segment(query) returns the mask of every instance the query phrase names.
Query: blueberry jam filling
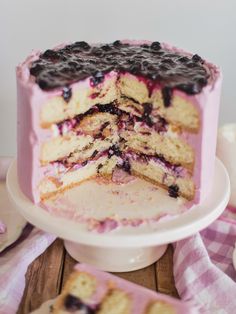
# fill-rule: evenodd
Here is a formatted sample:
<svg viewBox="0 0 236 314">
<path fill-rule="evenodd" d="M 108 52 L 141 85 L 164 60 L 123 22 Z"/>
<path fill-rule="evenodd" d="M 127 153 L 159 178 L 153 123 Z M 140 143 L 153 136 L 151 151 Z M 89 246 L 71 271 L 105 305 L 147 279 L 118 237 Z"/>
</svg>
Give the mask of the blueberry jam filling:
<svg viewBox="0 0 236 314">
<path fill-rule="evenodd" d="M 104 112 L 119 116 L 123 113 L 122 112 L 114 103 L 108 103 L 110 104 L 101 105 L 97 105 L 98 111 L 100 112 Z"/>
<path fill-rule="evenodd" d="M 69 294 L 65 297 L 64 302 L 64 306 L 66 310 L 72 313 L 78 311 L 80 311 L 81 314 L 95 314 L 96 312 L 97 311 L 93 309 L 87 305 L 82 302 L 79 298 L 74 296 L 70 294 Z"/>
<path fill-rule="evenodd" d="M 166 132 L 167 130 L 167 121 L 162 117 L 158 115 L 157 120 L 154 125 L 155 126 L 153 126 L 155 130 L 159 133 L 162 132 Z"/>
<path fill-rule="evenodd" d="M 179 168 L 182 167 L 178 164 L 171 163 L 165 159 L 163 155 L 159 154 L 153 155 L 141 153 L 135 153 L 131 151 L 129 151 L 125 154 L 129 158 L 140 161 L 140 162 L 147 163 L 152 159 L 155 161 L 162 163 L 167 169 L 175 173 L 176 174 L 179 172 Z"/>
<path fill-rule="evenodd" d="M 121 168 L 128 173 L 131 174 L 131 166 L 129 161 L 128 158 L 126 159 L 124 159 L 122 163 Z"/>
<path fill-rule="evenodd" d="M 153 125 L 153 123 L 150 117 L 151 113 L 152 113 L 153 105 L 150 103 L 144 103 L 143 106 L 144 110 L 143 112 L 142 119 L 148 126 L 152 127 Z"/>
<path fill-rule="evenodd" d="M 98 174 L 101 168 L 102 170 L 103 165 L 101 164 L 99 164 L 97 168 L 97 172 Z"/>
<path fill-rule="evenodd" d="M 56 50 L 47 50 L 38 57 L 40 58 L 32 63 L 30 69 L 30 74 L 34 76 L 37 83 L 42 90 L 52 90 L 56 88 L 62 88 L 76 82 L 90 77 L 90 82 L 91 86 L 96 86 L 104 81 L 105 74 L 113 70 L 119 73 L 123 73 L 127 72 L 137 75 L 141 78 L 145 79 L 147 84 L 151 89 L 157 84 L 164 90 L 162 91 L 165 106 L 168 107 L 171 103 L 171 98 L 173 89 L 179 89 L 190 95 L 200 93 L 203 87 L 207 85 L 209 75 L 202 58 L 197 55 L 189 56 L 182 55 L 180 52 L 174 52 L 169 50 L 156 41 L 149 44 L 136 45 L 125 43 L 117 40 L 113 43 L 95 45 L 91 46 L 87 43 L 83 41 L 73 43 Z M 70 92 L 66 91 L 64 95 L 67 102 L 70 98 Z"/>
<path fill-rule="evenodd" d="M 98 104 L 94 106 L 84 113 L 76 116 L 72 119 L 68 119 L 61 122 L 57 123 L 57 127 L 60 135 L 63 135 L 63 126 L 67 125 L 67 129 L 71 130 L 77 126 L 86 116 L 92 115 L 98 112 L 109 113 L 113 115 L 118 115 L 118 120 L 117 124 L 119 129 L 125 128 L 128 130 L 133 130 L 134 128 L 135 122 L 141 122 L 145 123 L 148 127 L 152 128 L 158 133 L 162 132 L 166 132 L 168 124 L 166 120 L 159 115 L 155 115 L 157 116 L 151 118 L 152 110 L 153 107 L 151 103 L 143 103 L 143 112 L 141 117 L 135 116 L 131 114 L 129 115 L 123 111 L 118 108 L 116 102 L 103 105 Z M 97 134 L 97 138 L 102 137 L 102 132 L 109 124 L 109 122 L 105 122 L 100 128 L 100 132 L 101 133 Z"/>
<path fill-rule="evenodd" d="M 120 156 L 122 155 L 122 151 L 121 153 L 119 146 L 118 148 L 118 145 L 114 145 L 110 147 L 108 151 L 108 158 L 110 158 L 114 155 L 116 156 Z"/>
<path fill-rule="evenodd" d="M 178 185 L 174 184 L 168 187 L 168 192 L 170 197 L 177 198 L 179 195 L 179 189 Z"/>
</svg>

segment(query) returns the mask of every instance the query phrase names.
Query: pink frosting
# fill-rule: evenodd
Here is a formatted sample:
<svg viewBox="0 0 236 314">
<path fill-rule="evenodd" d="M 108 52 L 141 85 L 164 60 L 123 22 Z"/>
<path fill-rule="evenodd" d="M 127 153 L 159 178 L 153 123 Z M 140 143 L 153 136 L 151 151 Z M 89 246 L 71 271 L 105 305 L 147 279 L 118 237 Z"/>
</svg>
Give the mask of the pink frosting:
<svg viewBox="0 0 236 314">
<path fill-rule="evenodd" d="M 24 194 L 34 202 L 39 202 L 38 182 L 50 171 L 50 167 L 40 167 L 39 158 L 40 146 L 42 142 L 51 137 L 51 131 L 40 128 L 39 118 L 42 105 L 50 98 L 61 94 L 61 90 L 45 91 L 41 90 L 29 73 L 29 66 L 33 61 L 38 59 L 40 51 L 34 51 L 24 62 L 17 67 L 17 114 L 18 118 L 17 139 L 17 145 L 18 177 L 20 186 Z M 211 63 L 205 62 L 206 65 L 211 74 L 211 79 L 207 86 L 203 88 L 202 93 L 191 96 L 186 95 L 182 92 L 177 90 L 173 92 L 190 100 L 197 108 L 200 114 L 201 120 L 201 124 L 200 133 L 196 135 L 188 133 L 181 135 L 194 149 L 196 154 L 195 159 L 194 179 L 196 186 L 196 197 L 193 203 L 198 203 L 203 201 L 209 193 L 212 188 L 216 145 L 217 129 L 219 106 L 222 76 L 218 68 Z M 89 86 L 89 78 L 71 85 L 72 91 L 85 88 Z M 184 51 L 165 43 L 161 45 L 170 50 L 188 54 Z M 133 44 L 150 43 L 147 41 L 125 41 Z M 106 75 L 116 75 L 115 71 Z"/>
<path fill-rule="evenodd" d="M 84 264 L 75 264 L 75 270 L 86 272 L 97 278 L 99 284 L 96 291 L 92 297 L 90 304 L 98 304 L 103 298 L 108 290 L 108 285 L 111 284 L 118 289 L 122 289 L 133 300 L 132 305 L 132 313 L 137 314 L 143 314 L 149 302 L 158 301 L 162 301 L 172 305 L 176 312 L 176 314 L 194 314 L 198 313 L 197 308 L 190 304 L 173 298 L 169 296 L 163 294 L 157 293 L 146 288 L 142 287 L 130 282 L 110 274 L 97 270 L 91 266 Z"/>
<path fill-rule="evenodd" d="M 7 227 L 0 219 L 0 234 L 2 234 L 6 233 L 7 229 Z"/>
</svg>

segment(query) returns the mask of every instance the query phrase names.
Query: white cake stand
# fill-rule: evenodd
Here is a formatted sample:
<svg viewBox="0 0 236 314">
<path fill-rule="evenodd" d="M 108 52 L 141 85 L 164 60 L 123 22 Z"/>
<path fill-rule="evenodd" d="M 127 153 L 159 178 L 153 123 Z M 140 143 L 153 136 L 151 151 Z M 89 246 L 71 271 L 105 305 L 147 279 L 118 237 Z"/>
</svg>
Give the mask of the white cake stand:
<svg viewBox="0 0 236 314">
<path fill-rule="evenodd" d="M 228 203 L 230 192 L 230 185 L 228 175 L 222 163 L 216 158 L 214 184 L 211 194 L 201 205 L 195 206 L 176 216 L 170 219 L 163 219 L 158 222 L 148 224 L 144 224 L 135 227 L 129 226 L 121 227 L 109 232 L 103 233 L 92 232 L 88 230 L 84 224 L 65 218 L 54 216 L 44 209 L 32 203 L 21 191 L 18 184 L 16 166 L 15 161 L 9 169 L 7 177 L 7 187 L 10 198 L 16 208 L 25 218 L 29 222 L 41 229 L 54 234 L 64 239 L 65 247 L 69 254 L 78 261 L 91 264 L 102 270 L 116 272 L 130 271 L 142 268 L 151 264 L 160 258 L 166 250 L 167 244 L 188 237 L 205 228 L 221 215 Z M 165 203 L 161 197 L 159 207 L 164 205 L 170 198 L 166 196 Z M 84 191 L 83 190 L 78 202 L 82 204 Z M 95 198 L 94 203 L 99 205 L 100 200 Z M 149 208 L 142 208 L 142 213 L 146 211 L 148 213 Z M 154 193 L 163 193 L 158 190 Z"/>
</svg>

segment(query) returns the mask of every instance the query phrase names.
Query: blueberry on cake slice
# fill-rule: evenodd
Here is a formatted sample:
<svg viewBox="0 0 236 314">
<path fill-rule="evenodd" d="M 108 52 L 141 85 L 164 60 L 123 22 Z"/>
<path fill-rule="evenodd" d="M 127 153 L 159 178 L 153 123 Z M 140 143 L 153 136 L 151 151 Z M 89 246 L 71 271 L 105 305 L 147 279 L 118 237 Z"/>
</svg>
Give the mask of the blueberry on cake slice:
<svg viewBox="0 0 236 314">
<path fill-rule="evenodd" d="M 152 291 L 105 272 L 99 271 L 88 265 L 84 264 L 79 264 L 75 266 L 74 272 L 70 276 L 63 289 L 62 293 L 57 297 L 52 310 L 52 314 L 67 314 L 71 313 L 82 314 L 167 314 L 192 314 L 197 313 L 195 309 L 189 305 L 176 299 Z"/>
<path fill-rule="evenodd" d="M 44 52 L 33 52 L 17 69 L 18 103 L 18 176 L 21 189 L 34 203 L 39 202 L 76 185 L 85 180 L 99 176 L 112 177 L 115 169 L 120 168 L 128 173 L 141 178 L 166 189 L 171 197 L 181 196 L 195 203 L 201 202 L 210 191 L 213 177 L 221 78 L 218 68 L 195 54 L 191 54 L 166 44 L 157 42 L 117 41 L 109 44 L 89 44 L 85 42 L 78 42 L 62 45 Z"/>
</svg>

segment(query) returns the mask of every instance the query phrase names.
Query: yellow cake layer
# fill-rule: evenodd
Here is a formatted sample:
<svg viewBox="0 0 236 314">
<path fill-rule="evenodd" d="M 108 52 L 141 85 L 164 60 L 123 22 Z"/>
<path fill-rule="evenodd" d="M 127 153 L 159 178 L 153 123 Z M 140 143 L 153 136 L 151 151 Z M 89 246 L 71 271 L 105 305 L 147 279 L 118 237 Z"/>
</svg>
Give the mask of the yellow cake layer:
<svg viewBox="0 0 236 314">
<path fill-rule="evenodd" d="M 153 103 L 153 114 L 162 116 L 170 123 L 190 132 L 198 132 L 200 125 L 199 113 L 196 107 L 186 98 L 174 93 L 171 102 L 171 106 L 167 107 L 164 106 L 161 91 L 158 89 L 154 90 L 150 96 L 147 87 L 145 83 L 134 76 L 130 74 L 121 74 L 118 80 L 116 75 L 108 78 L 102 83 L 95 87 L 82 87 L 74 91 L 72 97 L 69 102 L 65 101 L 62 96 L 53 97 L 44 104 L 42 104 L 41 119 L 41 126 L 45 128 L 50 127 L 53 123 L 57 123 L 84 113 L 97 104 L 107 104 L 117 100 L 117 106 L 120 106 L 124 111 L 131 112 L 132 110 L 132 101 L 124 100 L 124 97 L 133 99 L 133 106 L 139 107 L 142 112 L 142 103 Z"/>
<path fill-rule="evenodd" d="M 83 120 L 72 130 L 63 135 L 52 138 L 42 144 L 40 158 L 42 164 L 46 164 L 55 161 L 68 157 L 70 162 L 82 161 L 90 157 L 96 151 L 101 152 L 108 149 L 112 145 L 118 142 L 119 138 L 118 139 L 117 127 L 116 123 L 117 117 L 108 113 L 96 113 L 92 115 L 85 116 Z M 101 126 L 103 126 L 102 132 L 101 130 Z"/>
<path fill-rule="evenodd" d="M 153 155 L 151 156 L 159 155 L 163 156 L 168 162 L 175 164 L 179 164 L 191 170 L 193 169 L 194 163 L 194 154 L 193 149 L 189 145 L 179 138 L 160 134 L 156 132 L 152 132 L 148 134 L 142 134 L 138 132 L 127 131 L 123 131 L 120 136 L 125 139 L 125 145 L 130 149 L 138 153 L 142 153 L 148 155 Z"/>
<path fill-rule="evenodd" d="M 42 200 L 47 199 L 54 195 L 55 195 L 59 192 L 62 192 L 84 181 L 97 176 L 99 174 L 109 176 L 111 176 L 114 169 L 116 165 L 117 161 L 116 157 L 114 156 L 108 160 L 107 156 L 103 156 L 94 161 L 89 162 L 84 166 L 77 169 L 65 169 L 65 171 L 58 172 L 55 176 L 46 176 L 39 184 L 39 189 L 40 195 Z"/>
<path fill-rule="evenodd" d="M 74 91 L 72 96 L 69 102 L 65 101 L 62 96 L 56 96 L 51 98 L 44 104 L 42 104 L 41 117 L 40 115 L 41 126 L 44 128 L 50 127 L 54 123 L 58 123 L 68 119 L 74 118 L 76 115 L 84 113 L 94 106 L 96 104 L 106 104 L 112 102 L 118 98 L 116 84 L 116 77 L 112 77 L 106 79 L 103 84 L 95 87 L 82 87 Z M 94 95 L 99 95 L 95 97 Z"/>
<path fill-rule="evenodd" d="M 151 160 L 147 163 L 145 163 L 131 159 L 130 161 L 131 169 L 131 173 L 135 175 L 152 183 L 162 187 L 166 189 L 172 185 L 177 185 L 179 188 L 179 195 L 180 195 L 189 200 L 193 199 L 195 191 L 194 183 L 192 179 L 188 177 L 179 177 L 175 175 L 156 162 Z"/>
</svg>

